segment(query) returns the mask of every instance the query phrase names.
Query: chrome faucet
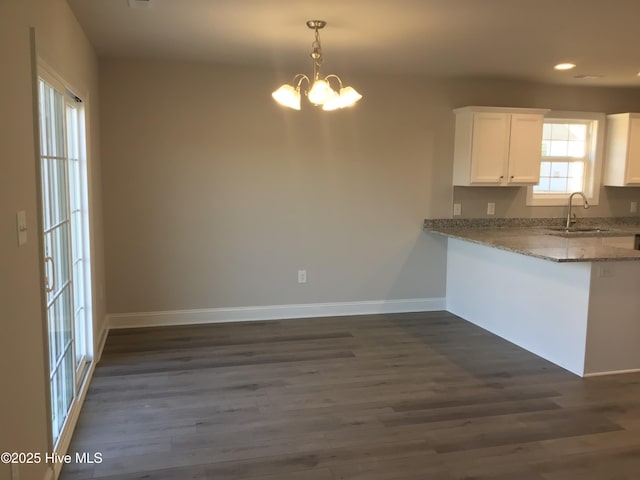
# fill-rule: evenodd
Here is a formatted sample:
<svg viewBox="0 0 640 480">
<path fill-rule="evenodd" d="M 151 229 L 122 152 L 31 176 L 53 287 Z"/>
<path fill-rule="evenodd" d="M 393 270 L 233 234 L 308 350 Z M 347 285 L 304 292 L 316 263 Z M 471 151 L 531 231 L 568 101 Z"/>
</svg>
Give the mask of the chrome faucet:
<svg viewBox="0 0 640 480">
<path fill-rule="evenodd" d="M 583 192 L 574 192 L 570 194 L 568 201 L 568 211 L 566 225 L 566 229 L 570 228 L 572 224 L 577 221 L 573 218 L 572 219 L 572 200 L 575 195 L 580 195 L 583 199 L 583 205 L 584 209 L 589 208 L 589 204 L 587 198 Z M 573 214 L 573 217 L 575 217 L 575 214 Z"/>
</svg>

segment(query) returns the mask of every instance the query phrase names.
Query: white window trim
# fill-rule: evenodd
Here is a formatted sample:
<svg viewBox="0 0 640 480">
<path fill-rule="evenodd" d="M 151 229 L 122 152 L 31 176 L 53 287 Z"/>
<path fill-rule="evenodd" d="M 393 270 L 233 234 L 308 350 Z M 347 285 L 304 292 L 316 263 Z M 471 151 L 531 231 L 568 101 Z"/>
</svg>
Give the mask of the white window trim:
<svg viewBox="0 0 640 480">
<path fill-rule="evenodd" d="M 562 119 L 578 121 L 583 120 L 592 121 L 596 121 L 591 137 L 592 148 L 589 150 L 592 157 L 589 164 L 585 166 L 585 193 L 591 205 L 598 205 L 602 181 L 603 154 L 604 148 L 604 140 L 606 117 L 605 113 L 593 112 L 559 111 L 550 111 L 545 118 L 554 119 Z M 528 186 L 527 191 L 526 206 L 563 206 L 567 203 L 570 193 L 549 194 L 539 194 L 534 196 L 533 186 Z"/>
</svg>

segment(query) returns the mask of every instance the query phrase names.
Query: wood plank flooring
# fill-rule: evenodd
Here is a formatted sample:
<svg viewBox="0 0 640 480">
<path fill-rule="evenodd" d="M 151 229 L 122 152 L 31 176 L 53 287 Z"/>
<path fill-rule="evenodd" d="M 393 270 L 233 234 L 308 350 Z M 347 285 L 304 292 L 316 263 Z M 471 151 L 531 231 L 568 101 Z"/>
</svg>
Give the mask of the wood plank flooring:
<svg viewBox="0 0 640 480">
<path fill-rule="evenodd" d="M 102 453 L 103 463 L 64 466 L 62 480 L 98 478 L 104 480 L 281 480 L 640 480 L 640 373 L 581 379 L 447 312 L 328 318 L 111 331 L 72 440 L 71 452 Z"/>
</svg>

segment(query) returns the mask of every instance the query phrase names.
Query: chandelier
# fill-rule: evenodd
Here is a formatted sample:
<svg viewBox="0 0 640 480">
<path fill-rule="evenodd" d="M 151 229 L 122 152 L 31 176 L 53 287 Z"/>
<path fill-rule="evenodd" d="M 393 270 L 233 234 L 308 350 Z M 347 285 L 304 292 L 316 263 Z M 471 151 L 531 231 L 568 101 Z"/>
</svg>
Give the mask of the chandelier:
<svg viewBox="0 0 640 480">
<path fill-rule="evenodd" d="M 326 111 L 352 106 L 363 97 L 355 89 L 349 86 L 343 86 L 342 82 L 337 75 L 331 74 L 321 78 L 320 67 L 323 61 L 319 30 L 326 26 L 326 22 L 321 20 L 311 20 L 306 22 L 307 26 L 315 31 L 315 39 L 312 45 L 312 51 L 310 55 L 313 61 L 313 74 L 311 79 L 305 74 L 296 74 L 291 84 L 285 84 L 272 93 L 272 97 L 281 105 L 300 111 L 300 102 L 302 85 L 305 80 L 308 86 L 304 92 L 310 102 Z M 333 88 L 329 82 L 333 80 L 337 89 Z"/>
</svg>

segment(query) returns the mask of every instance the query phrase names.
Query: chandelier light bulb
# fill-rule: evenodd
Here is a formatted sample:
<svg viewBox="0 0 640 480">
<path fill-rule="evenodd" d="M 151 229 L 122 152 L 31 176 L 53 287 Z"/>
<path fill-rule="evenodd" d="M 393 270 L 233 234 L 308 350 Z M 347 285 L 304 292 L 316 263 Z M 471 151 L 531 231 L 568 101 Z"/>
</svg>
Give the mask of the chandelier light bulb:
<svg viewBox="0 0 640 480">
<path fill-rule="evenodd" d="M 327 81 L 323 80 L 316 80 L 313 84 L 311 88 L 308 93 L 308 98 L 311 103 L 317 106 L 323 105 L 327 102 L 334 98 L 338 95 L 329 85 Z"/>
<path fill-rule="evenodd" d="M 328 111 L 339 109 L 352 106 L 363 97 L 353 87 L 348 86 L 340 89 L 340 93 L 336 96 L 328 101 L 323 105 L 323 110 Z"/>
<path fill-rule="evenodd" d="M 290 85 L 286 84 L 283 85 L 277 90 L 272 93 L 272 97 L 280 104 L 289 108 L 300 110 L 300 91 Z"/>
</svg>

